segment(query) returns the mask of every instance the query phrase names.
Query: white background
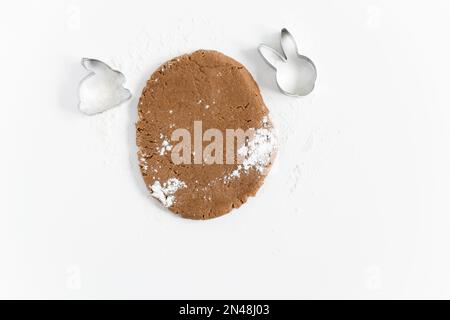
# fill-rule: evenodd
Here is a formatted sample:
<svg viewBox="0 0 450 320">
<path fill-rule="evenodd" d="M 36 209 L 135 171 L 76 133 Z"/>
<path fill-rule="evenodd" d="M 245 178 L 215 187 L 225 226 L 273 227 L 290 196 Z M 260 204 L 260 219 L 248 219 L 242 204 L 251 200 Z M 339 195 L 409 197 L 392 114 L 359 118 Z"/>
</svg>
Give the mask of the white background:
<svg viewBox="0 0 450 320">
<path fill-rule="evenodd" d="M 9 298 L 427 298 L 450 298 L 450 99 L 449 95 L 450 53 L 448 34 L 450 27 L 450 6 L 447 1 L 209 1 L 201 3 L 190 1 L 65 1 L 11 1 L 0 4 L 0 83 L 1 88 L 0 145 L 0 298 Z M 231 214 L 209 221 L 187 221 L 167 211 L 148 195 L 137 168 L 134 126 L 138 98 L 148 76 L 168 58 L 200 48 L 220 50 L 245 64 L 257 80 L 280 133 L 280 152 L 276 166 L 257 196 Z M 273 71 L 265 64 L 255 49 L 261 41 L 277 47 L 281 27 L 288 27 L 297 39 L 301 52 L 314 60 L 319 74 L 316 88 L 310 96 L 298 99 L 283 96 L 276 90 Z M 128 78 L 127 86 L 134 95 L 131 101 L 114 110 L 91 118 L 77 111 L 77 86 L 86 73 L 79 64 L 81 57 L 98 58 L 121 70 Z"/>
</svg>

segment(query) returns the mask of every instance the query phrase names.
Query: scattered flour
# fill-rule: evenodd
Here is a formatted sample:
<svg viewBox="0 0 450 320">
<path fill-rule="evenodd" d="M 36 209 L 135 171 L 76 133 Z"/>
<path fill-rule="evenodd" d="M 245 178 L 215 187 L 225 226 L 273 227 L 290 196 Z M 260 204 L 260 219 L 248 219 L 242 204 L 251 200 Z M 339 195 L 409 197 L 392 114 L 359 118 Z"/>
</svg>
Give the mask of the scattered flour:
<svg viewBox="0 0 450 320">
<path fill-rule="evenodd" d="M 157 148 L 157 150 L 161 156 L 164 155 L 165 155 L 165 153 L 171 150 L 173 146 L 170 144 L 169 140 L 162 135 L 161 136 L 162 140 L 163 139 L 161 146 Z"/>
<path fill-rule="evenodd" d="M 244 160 L 242 164 L 242 168 L 247 172 L 250 168 L 254 168 L 260 173 L 262 173 L 267 165 L 268 165 L 274 152 L 275 144 L 276 140 L 272 129 L 268 128 L 260 128 L 255 130 L 255 133 L 252 139 L 245 145 L 241 147 L 238 151 L 238 155 L 243 156 Z"/>
<path fill-rule="evenodd" d="M 269 126 L 269 121 L 267 117 L 262 118 L 263 127 L 256 129 L 252 138 L 243 146 L 237 151 L 239 156 L 243 157 L 243 162 L 233 171 L 228 175 L 224 177 L 224 183 L 240 176 L 242 172 L 247 173 L 253 168 L 259 173 L 262 174 L 268 165 L 269 165 L 276 153 L 277 145 L 276 137 L 273 128 Z"/>
<path fill-rule="evenodd" d="M 151 187 L 151 196 L 157 199 L 166 207 L 171 207 L 176 200 L 175 193 L 181 188 L 187 187 L 183 181 L 181 181 L 176 178 L 171 178 L 166 181 L 161 185 L 160 181 L 155 181 Z"/>
</svg>

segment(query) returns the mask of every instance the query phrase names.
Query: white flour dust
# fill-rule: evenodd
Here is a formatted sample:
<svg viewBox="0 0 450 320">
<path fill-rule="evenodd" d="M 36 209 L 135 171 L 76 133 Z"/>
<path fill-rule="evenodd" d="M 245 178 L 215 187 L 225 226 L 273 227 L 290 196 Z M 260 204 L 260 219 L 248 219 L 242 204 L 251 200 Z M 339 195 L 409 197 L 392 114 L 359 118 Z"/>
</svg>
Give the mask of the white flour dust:
<svg viewBox="0 0 450 320">
<path fill-rule="evenodd" d="M 277 144 L 277 140 L 273 128 L 269 126 L 269 121 L 267 117 L 264 117 L 262 121 L 264 127 L 256 129 L 252 138 L 243 146 L 238 151 L 238 155 L 244 158 L 243 162 L 233 171 L 228 175 L 224 177 L 224 183 L 231 180 L 231 179 L 240 177 L 242 172 L 247 173 L 252 169 L 255 169 L 258 173 L 263 174 L 268 165 L 270 164 L 276 154 Z"/>
<path fill-rule="evenodd" d="M 165 155 L 167 153 L 165 152 L 171 151 L 173 146 L 170 143 L 169 139 L 163 136 L 165 135 L 161 134 L 160 137 L 163 140 L 160 147 L 157 148 L 157 150 L 161 156 Z"/>
<path fill-rule="evenodd" d="M 171 207 L 176 200 L 175 193 L 181 188 L 185 188 L 186 184 L 182 181 L 181 181 L 176 178 L 171 178 L 162 184 L 161 185 L 160 181 L 155 181 L 151 187 L 151 196 L 157 199 L 166 207 Z"/>
</svg>

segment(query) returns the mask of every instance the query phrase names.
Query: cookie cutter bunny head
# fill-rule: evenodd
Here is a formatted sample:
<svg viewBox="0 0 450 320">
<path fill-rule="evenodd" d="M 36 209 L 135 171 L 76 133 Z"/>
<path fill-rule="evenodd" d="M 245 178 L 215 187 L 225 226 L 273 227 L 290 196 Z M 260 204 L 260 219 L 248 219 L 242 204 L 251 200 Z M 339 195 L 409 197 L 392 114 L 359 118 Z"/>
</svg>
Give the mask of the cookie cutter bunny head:
<svg viewBox="0 0 450 320">
<path fill-rule="evenodd" d="M 291 33 L 285 27 L 281 31 L 281 45 L 282 51 L 281 53 L 274 49 L 262 43 L 258 48 L 259 52 L 267 63 L 276 70 L 276 80 L 278 87 L 282 93 L 291 96 L 303 96 L 307 95 L 313 90 L 317 76 L 316 68 L 313 62 L 307 57 L 299 54 L 296 42 Z"/>
</svg>

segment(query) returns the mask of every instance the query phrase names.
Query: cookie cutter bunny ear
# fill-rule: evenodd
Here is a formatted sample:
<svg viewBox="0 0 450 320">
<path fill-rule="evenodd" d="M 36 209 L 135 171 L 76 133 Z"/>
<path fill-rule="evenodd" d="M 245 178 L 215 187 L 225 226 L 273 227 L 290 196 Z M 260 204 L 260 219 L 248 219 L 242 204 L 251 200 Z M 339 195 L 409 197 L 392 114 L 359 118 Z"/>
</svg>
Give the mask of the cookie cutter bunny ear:
<svg viewBox="0 0 450 320">
<path fill-rule="evenodd" d="M 308 94 L 313 90 L 317 76 L 317 70 L 312 60 L 298 52 L 298 48 L 295 40 L 291 33 L 284 27 L 281 31 L 281 36 L 280 41 L 282 50 L 281 53 L 269 46 L 262 44 L 257 48 L 263 58 L 270 66 L 276 70 L 276 80 L 279 90 L 284 94 L 290 96 L 304 96 Z"/>
</svg>

